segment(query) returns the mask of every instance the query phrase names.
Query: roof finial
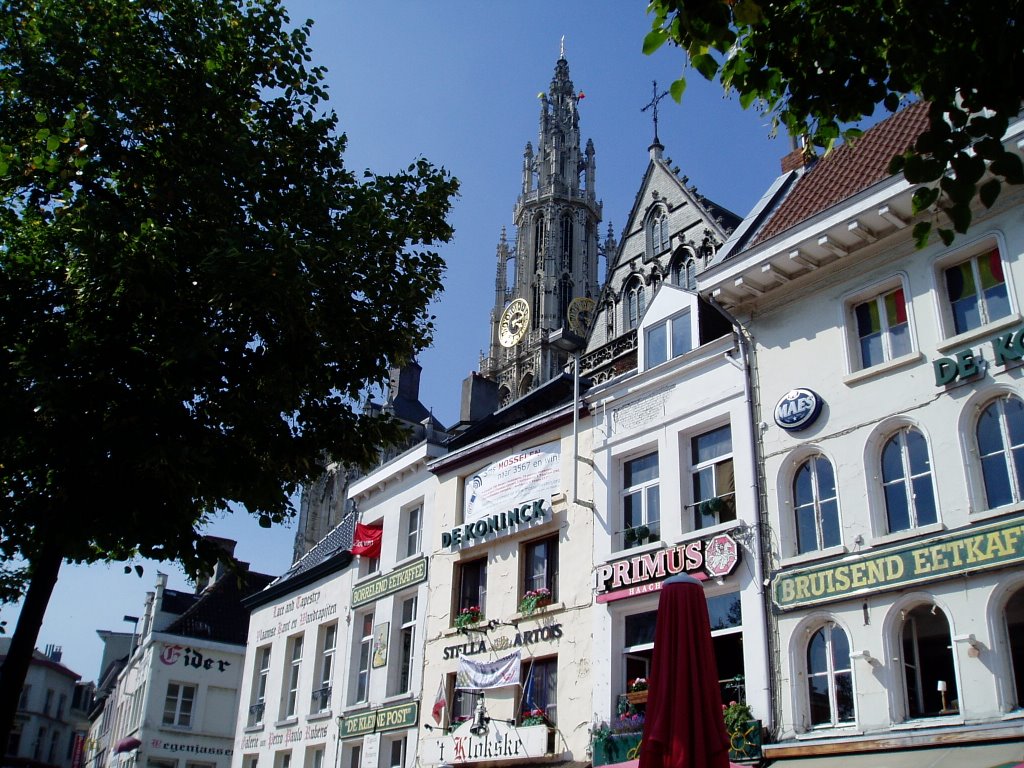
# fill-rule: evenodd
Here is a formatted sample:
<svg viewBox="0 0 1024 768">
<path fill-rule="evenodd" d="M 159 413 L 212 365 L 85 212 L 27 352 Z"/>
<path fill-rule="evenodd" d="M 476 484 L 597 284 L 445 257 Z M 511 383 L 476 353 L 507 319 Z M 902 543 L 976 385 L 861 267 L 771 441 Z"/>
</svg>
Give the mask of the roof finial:
<svg viewBox="0 0 1024 768">
<path fill-rule="evenodd" d="M 668 94 L 668 90 L 664 91 L 659 95 L 657 91 L 657 84 L 656 80 L 652 82 L 652 100 L 647 105 L 643 107 L 641 111 L 645 113 L 649 109 L 653 109 L 654 141 L 654 145 L 660 145 L 658 134 L 658 102 Z"/>
<path fill-rule="evenodd" d="M 562 34 L 560 44 L 560 54 L 559 59 L 565 59 L 565 36 Z"/>
</svg>

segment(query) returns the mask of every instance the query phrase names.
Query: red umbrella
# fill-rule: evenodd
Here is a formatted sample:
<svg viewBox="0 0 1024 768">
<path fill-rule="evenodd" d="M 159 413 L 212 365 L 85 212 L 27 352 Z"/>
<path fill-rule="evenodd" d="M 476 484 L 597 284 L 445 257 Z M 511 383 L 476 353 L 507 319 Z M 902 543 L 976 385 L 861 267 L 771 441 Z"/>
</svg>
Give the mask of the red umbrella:
<svg viewBox="0 0 1024 768">
<path fill-rule="evenodd" d="M 690 575 L 679 574 L 666 580 L 661 591 L 656 624 L 654 648 L 648 685 L 647 709 L 639 760 L 639 768 L 727 768 L 730 764 L 728 757 L 729 739 L 725 728 L 707 605 L 702 584 Z"/>
</svg>

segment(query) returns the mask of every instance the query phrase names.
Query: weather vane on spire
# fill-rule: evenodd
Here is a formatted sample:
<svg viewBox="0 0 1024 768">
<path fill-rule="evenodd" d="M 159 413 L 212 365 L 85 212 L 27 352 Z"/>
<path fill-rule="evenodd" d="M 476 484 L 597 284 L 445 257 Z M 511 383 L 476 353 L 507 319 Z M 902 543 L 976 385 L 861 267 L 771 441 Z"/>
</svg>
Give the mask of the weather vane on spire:
<svg viewBox="0 0 1024 768">
<path fill-rule="evenodd" d="M 658 133 L 658 104 L 668 93 L 667 89 L 659 95 L 657 91 L 657 83 L 655 79 L 652 83 L 652 100 L 647 105 L 643 107 L 641 111 L 645 112 L 652 108 L 653 112 L 654 138 L 654 144 L 660 144 Z"/>
</svg>

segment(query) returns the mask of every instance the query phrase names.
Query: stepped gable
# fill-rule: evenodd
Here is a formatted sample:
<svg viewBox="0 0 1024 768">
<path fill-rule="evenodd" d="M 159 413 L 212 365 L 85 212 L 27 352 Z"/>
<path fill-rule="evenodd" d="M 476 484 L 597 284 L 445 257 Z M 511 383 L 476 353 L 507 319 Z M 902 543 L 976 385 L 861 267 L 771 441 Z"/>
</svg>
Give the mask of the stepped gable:
<svg viewBox="0 0 1024 768">
<path fill-rule="evenodd" d="M 928 125 L 928 103 L 917 102 L 875 125 L 854 142 L 844 144 L 816 162 L 814 166 L 801 177 L 791 192 L 761 228 L 752 245 L 756 245 L 775 236 L 868 187 L 891 176 L 887 168 L 893 157 L 909 148 Z"/>
</svg>

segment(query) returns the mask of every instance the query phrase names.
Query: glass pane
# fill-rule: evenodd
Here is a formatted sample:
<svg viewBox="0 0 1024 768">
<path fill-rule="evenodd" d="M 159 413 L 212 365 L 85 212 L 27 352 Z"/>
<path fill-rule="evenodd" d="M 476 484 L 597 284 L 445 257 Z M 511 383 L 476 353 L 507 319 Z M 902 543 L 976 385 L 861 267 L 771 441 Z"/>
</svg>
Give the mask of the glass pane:
<svg viewBox="0 0 1024 768">
<path fill-rule="evenodd" d="M 815 512 L 813 504 L 796 508 L 797 545 L 799 554 L 814 551 L 818 548 Z"/>
<path fill-rule="evenodd" d="M 887 324 L 890 329 L 907 322 L 906 308 L 903 288 L 899 288 L 886 295 L 883 299 L 885 305 Z"/>
<path fill-rule="evenodd" d="M 1013 499 L 1005 457 L 1002 453 L 980 458 L 985 488 L 986 498 L 988 508 L 995 508 L 1011 503 Z"/>
<path fill-rule="evenodd" d="M 629 488 L 658 478 L 658 454 L 655 452 L 634 460 L 625 462 L 625 487 Z"/>
<path fill-rule="evenodd" d="M 824 499 L 834 498 L 836 494 L 835 482 L 833 469 L 831 464 L 827 459 L 819 457 L 814 460 L 814 466 L 817 479 L 818 492 L 819 498 Z"/>
<path fill-rule="evenodd" d="M 650 368 L 664 362 L 668 359 L 667 348 L 667 324 L 660 324 L 649 329 L 646 335 L 646 367 Z"/>
<path fill-rule="evenodd" d="M 916 513 L 918 526 L 928 525 L 937 522 L 937 514 L 930 474 L 913 479 L 912 484 L 914 499 L 914 506 Z"/>
<path fill-rule="evenodd" d="M 908 354 L 912 351 L 909 326 L 906 322 L 901 325 L 895 326 L 890 329 L 891 347 L 892 345 L 891 356 L 893 358 Z"/>
<path fill-rule="evenodd" d="M 1015 397 L 1009 397 L 1002 401 L 1010 441 L 1012 446 L 1018 446 L 1024 444 L 1024 402 Z"/>
<path fill-rule="evenodd" d="M 849 670 L 851 666 L 849 642 L 845 632 L 837 626 L 833 624 L 830 634 L 833 670 L 838 671 Z"/>
<path fill-rule="evenodd" d="M 856 318 L 858 337 L 863 338 L 870 335 L 878 333 L 882 330 L 877 303 L 873 300 L 856 305 L 854 312 Z"/>
<path fill-rule="evenodd" d="M 808 683 L 811 726 L 831 724 L 832 719 L 828 693 L 828 675 L 817 675 L 809 678 Z"/>
<path fill-rule="evenodd" d="M 854 721 L 854 707 L 852 677 L 848 671 L 844 673 L 837 674 L 835 678 L 836 696 L 837 720 L 840 723 Z"/>
<path fill-rule="evenodd" d="M 694 438 L 692 442 L 692 459 L 694 464 L 702 463 L 731 452 L 731 433 L 729 425 L 722 427 Z"/>
<path fill-rule="evenodd" d="M 710 625 L 712 630 L 724 629 L 741 626 L 742 618 L 740 596 L 737 592 L 707 598 Z"/>
<path fill-rule="evenodd" d="M 647 523 L 653 529 L 660 520 L 659 487 L 656 485 L 647 489 Z"/>
<path fill-rule="evenodd" d="M 629 529 L 642 523 L 642 506 L 641 493 L 638 491 L 625 496 L 623 500 L 623 521 L 625 529 Z"/>
<path fill-rule="evenodd" d="M 885 486 L 884 491 L 889 533 L 910 529 L 910 519 L 905 486 L 903 482 L 899 482 Z"/>
<path fill-rule="evenodd" d="M 672 336 L 672 353 L 673 357 L 679 356 L 691 350 L 692 346 L 691 334 L 690 317 L 689 312 L 676 317 L 671 320 Z"/>
<path fill-rule="evenodd" d="M 884 355 L 881 332 L 860 338 L 861 367 L 866 368 L 879 364 L 884 361 Z"/>
<path fill-rule="evenodd" d="M 808 673 L 812 675 L 828 671 L 828 661 L 826 637 L 824 629 L 819 629 L 812 637 L 808 645 L 807 658 Z"/>
<path fill-rule="evenodd" d="M 884 482 L 890 482 L 902 478 L 904 474 L 901 445 L 897 435 L 885 444 L 882 454 L 882 477 Z"/>
<path fill-rule="evenodd" d="M 912 475 L 916 475 L 924 473 L 930 472 L 930 463 L 927 448 L 927 444 L 922 434 L 915 430 L 909 428 L 906 432 L 906 444 L 908 449 L 910 470 Z"/>
<path fill-rule="evenodd" d="M 812 464 L 809 460 L 798 469 L 794 479 L 794 501 L 797 506 L 804 506 L 813 502 L 813 489 L 811 473 L 811 468 Z"/>
<path fill-rule="evenodd" d="M 654 639 L 657 611 L 650 611 L 625 616 L 624 633 L 625 647 L 629 647 L 653 643 Z"/>
<path fill-rule="evenodd" d="M 993 403 L 984 409 L 978 420 L 976 432 L 979 451 L 982 456 L 997 453 L 1001 453 L 1004 449 L 1003 438 L 1000 428 L 998 403 Z"/>
<path fill-rule="evenodd" d="M 822 544 L 823 547 L 831 547 L 841 545 L 841 536 L 839 526 L 837 501 L 833 499 L 821 502 L 820 507 L 821 512 Z"/>
<path fill-rule="evenodd" d="M 724 522 L 736 519 L 735 496 L 735 479 L 732 459 L 726 459 L 715 465 L 715 494 L 721 498 L 721 508 L 718 513 L 719 522 Z"/>
</svg>

